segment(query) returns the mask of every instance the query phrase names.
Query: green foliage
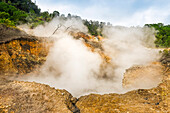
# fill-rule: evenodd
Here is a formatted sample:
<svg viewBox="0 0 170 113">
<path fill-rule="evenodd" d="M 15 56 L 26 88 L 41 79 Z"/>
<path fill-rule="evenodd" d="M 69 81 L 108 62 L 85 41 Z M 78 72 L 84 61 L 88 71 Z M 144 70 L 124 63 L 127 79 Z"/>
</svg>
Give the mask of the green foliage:
<svg viewBox="0 0 170 113">
<path fill-rule="evenodd" d="M 14 24 L 19 24 L 20 22 L 25 23 L 26 21 L 27 14 L 23 11 L 20 10 L 15 7 L 4 2 L 0 2 L 0 14 L 1 18 L 4 18 L 10 20 L 10 21 L 14 21 L 16 23 Z"/>
<path fill-rule="evenodd" d="M 60 13 L 57 11 L 53 11 L 53 15 L 52 13 L 53 17 L 58 16 L 60 16 Z"/>
<path fill-rule="evenodd" d="M 34 10 L 35 13 L 38 14 L 40 13 L 40 10 L 36 4 L 35 6 L 35 2 L 34 4 L 31 0 L 0 0 L 0 2 L 5 2 L 11 5 L 16 7 L 16 8 L 28 13 L 32 10 Z"/>
<path fill-rule="evenodd" d="M 15 23 L 12 21 L 8 19 L 2 18 L 4 19 L 0 19 L 0 24 L 4 24 L 9 27 L 14 27 L 15 29 Z"/>
<path fill-rule="evenodd" d="M 10 17 L 9 13 L 4 12 L 0 12 L 0 17 L 1 19 L 8 18 Z"/>
<path fill-rule="evenodd" d="M 168 57 L 170 54 L 170 50 L 166 49 L 162 50 L 158 52 L 162 55 L 162 58 Z"/>
<path fill-rule="evenodd" d="M 48 11 L 44 11 L 46 12 L 42 12 L 40 15 L 43 17 L 43 20 L 49 22 L 52 18 L 51 19 L 50 15 Z"/>
<path fill-rule="evenodd" d="M 165 49 L 163 51 L 163 55 L 167 56 L 169 53 L 169 51 Z"/>
<path fill-rule="evenodd" d="M 90 21 L 84 20 L 84 25 L 87 26 L 88 30 L 90 34 L 95 36 L 99 35 L 102 36 L 101 31 L 102 33 L 102 29 L 105 24 L 106 23 L 100 22 L 100 23 L 97 21 Z"/>
<path fill-rule="evenodd" d="M 38 26 L 39 25 L 41 25 L 45 23 L 46 22 L 47 22 L 51 21 L 53 17 L 52 18 L 52 14 L 50 14 L 46 11 L 41 13 L 40 14 L 39 16 L 32 12 L 29 13 L 26 19 L 30 25 L 30 29 L 31 27 L 32 29 Z"/>
<path fill-rule="evenodd" d="M 156 29 L 158 31 L 156 35 L 156 39 L 155 43 L 157 47 L 170 47 L 170 25 L 164 25 L 161 23 L 157 23 L 159 24 L 145 24 L 145 26 L 152 27 Z"/>
<path fill-rule="evenodd" d="M 36 22 L 31 23 L 30 28 L 32 29 L 38 26 L 39 25 L 40 25 L 44 24 L 44 21 L 39 20 Z"/>
<path fill-rule="evenodd" d="M 7 0 L 6 2 L 0 2 L 0 13 L 1 23 L 5 22 L 3 23 L 7 25 L 9 25 L 7 24 L 14 25 L 12 24 L 16 25 L 24 23 L 26 23 L 30 24 L 31 28 L 33 28 L 39 25 L 39 24 L 43 24 L 45 20 L 46 21 L 50 21 L 52 19 L 49 13 L 48 12 L 44 12 L 40 13 L 41 12 L 36 12 L 36 11 L 33 7 L 36 4 L 32 5 L 29 5 L 33 3 L 29 1 L 31 0 L 11 0 L 12 1 Z M 22 4 L 25 4 L 26 1 L 28 2 L 27 5 L 24 5 Z M 28 10 L 25 10 L 28 9 L 29 6 L 30 7 L 32 8 L 29 8 L 29 12 Z M 22 8 L 24 6 L 24 7 L 26 9 L 22 9 Z M 23 6 L 21 7 L 19 7 L 21 5 Z M 21 8 L 22 10 L 20 10 Z M 9 3 L 6 3 L 7 2 Z M 18 8 L 20 9 L 17 9 Z M 26 13 L 27 12 L 29 13 Z"/>
</svg>

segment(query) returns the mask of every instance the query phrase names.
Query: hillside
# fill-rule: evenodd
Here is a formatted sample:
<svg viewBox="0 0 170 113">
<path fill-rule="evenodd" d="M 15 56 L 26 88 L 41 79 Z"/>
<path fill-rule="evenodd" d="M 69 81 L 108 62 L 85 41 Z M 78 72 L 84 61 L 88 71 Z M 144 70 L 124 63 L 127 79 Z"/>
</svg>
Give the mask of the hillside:
<svg viewBox="0 0 170 113">
<path fill-rule="evenodd" d="M 44 45 L 44 41 L 40 38 L 33 36 L 31 36 L 17 29 L 4 27 L 1 28 L 3 36 L 8 37 L 7 39 L 1 38 L 1 45 L 0 43 L 1 50 L 0 61 L 1 66 L 0 98 L 0 112 L 14 112 L 18 113 L 23 112 L 30 112 L 34 113 L 41 112 L 72 112 L 76 113 L 81 112 L 81 113 L 100 112 L 127 112 L 132 113 L 140 111 L 143 112 L 168 112 L 169 98 L 170 100 L 169 93 L 170 82 L 169 80 L 170 76 L 169 63 L 169 53 L 165 56 L 163 56 L 161 61 L 164 65 L 160 69 L 162 72 L 162 81 L 157 87 L 149 89 L 140 89 L 128 92 L 124 94 L 117 94 L 113 93 L 101 95 L 97 94 L 93 94 L 82 96 L 78 98 L 73 97 L 70 93 L 65 90 L 61 90 L 49 87 L 50 86 L 33 82 L 27 82 L 10 79 L 16 77 L 25 76 L 24 74 L 29 73 L 26 77 L 37 72 L 41 66 L 46 60 L 48 53 L 49 49 L 53 42 L 49 42 Z M 99 46 L 88 45 L 90 39 L 85 35 L 80 35 L 76 35 L 77 39 L 86 36 L 87 47 L 91 47 L 92 51 Z M 132 69 L 127 70 L 128 75 L 134 74 L 133 73 Z M 142 73 L 139 68 L 135 68 L 138 74 Z M 130 78 L 125 74 L 125 79 L 135 79 L 134 78 Z M 9 35 L 5 32 L 10 32 L 14 35 Z M 139 82 L 141 77 L 137 75 L 139 80 Z M 145 73 L 147 73 L 147 69 L 145 69 Z M 154 65 L 157 64 L 152 64 L 154 70 Z"/>
<path fill-rule="evenodd" d="M 151 24 L 146 24 L 142 27 L 134 27 L 114 26 L 109 23 L 83 19 L 79 16 L 69 14 L 66 16 L 57 11 L 50 13 L 48 11 L 42 12 L 35 3 L 30 0 L 0 0 L 0 113 L 86 113 L 156 113 L 154 112 L 166 113 L 170 112 L 170 53 L 170 25 L 164 25 L 163 23 Z"/>
</svg>

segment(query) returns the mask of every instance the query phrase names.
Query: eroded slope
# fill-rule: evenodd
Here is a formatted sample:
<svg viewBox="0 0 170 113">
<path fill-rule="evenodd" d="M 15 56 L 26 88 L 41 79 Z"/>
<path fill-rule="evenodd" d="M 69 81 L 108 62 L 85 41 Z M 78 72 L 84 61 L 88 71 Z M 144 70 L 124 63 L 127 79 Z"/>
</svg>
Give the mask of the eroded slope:
<svg viewBox="0 0 170 113">
<path fill-rule="evenodd" d="M 166 113 L 170 112 L 169 107 L 170 98 L 169 94 L 170 84 L 170 78 L 169 61 L 168 59 L 170 55 L 168 55 L 161 60 L 164 65 L 165 66 L 154 64 L 151 66 L 142 66 L 133 70 L 131 67 L 128 75 L 135 75 L 128 77 L 125 76 L 124 80 L 131 81 L 129 82 L 133 87 L 134 83 L 133 80 L 138 79 L 138 84 L 142 84 L 141 75 L 141 70 L 145 70 L 144 72 L 152 75 L 149 70 L 161 72 L 159 77 L 159 73 L 154 74 L 153 78 L 156 77 L 160 78 L 159 82 L 162 81 L 157 87 L 150 89 L 140 89 L 128 92 L 124 94 L 108 94 L 102 95 L 96 94 L 92 94 L 80 97 L 79 99 L 74 98 L 70 93 L 65 90 L 61 90 L 49 87 L 50 86 L 33 82 L 28 82 L 8 80 L 8 75 L 12 76 L 17 74 L 20 75 L 31 72 L 35 69 L 43 64 L 46 59 L 47 54 L 49 48 L 45 45 L 43 41 L 34 37 L 28 38 L 32 36 L 20 35 L 18 34 L 13 37 L 6 40 L 6 38 L 0 45 L 0 94 L 0 112 L 14 112 L 18 113 L 25 112 L 39 113 L 46 112 L 52 112 L 67 113 L 71 112 L 92 113 L 105 113 L 110 112 L 117 113 L 115 112 L 128 113 L 126 112 L 132 113 L 141 112 L 146 113 L 146 112 L 150 113 L 161 112 Z M 109 63 L 110 58 L 105 55 L 99 43 L 92 40 L 91 42 L 88 36 L 86 41 L 84 38 L 86 46 L 90 48 L 93 53 L 94 48 L 100 48 L 99 53 L 106 63 Z M 125 86 L 128 84 L 124 84 Z"/>
<path fill-rule="evenodd" d="M 0 112 L 4 112 L 6 113 L 10 112 L 19 113 L 30 113 L 28 112 L 35 113 L 46 113 L 51 112 L 55 113 L 57 112 L 62 113 L 62 112 L 66 113 L 77 112 L 80 110 L 75 106 L 76 98 L 72 97 L 72 95 L 68 92 L 65 90 L 61 90 L 49 87 L 48 85 L 40 84 L 32 82 L 27 82 L 13 81 L 1 80 L 0 83 Z"/>
</svg>

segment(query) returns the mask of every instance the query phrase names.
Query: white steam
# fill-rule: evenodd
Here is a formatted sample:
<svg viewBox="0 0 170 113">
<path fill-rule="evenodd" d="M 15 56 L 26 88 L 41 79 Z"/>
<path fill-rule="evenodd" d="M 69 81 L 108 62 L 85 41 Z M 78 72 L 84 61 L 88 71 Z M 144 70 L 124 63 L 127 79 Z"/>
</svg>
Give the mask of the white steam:
<svg viewBox="0 0 170 113">
<path fill-rule="evenodd" d="M 122 93 L 125 91 L 122 87 L 122 80 L 125 70 L 129 68 L 134 65 L 142 65 L 147 64 L 158 59 L 158 51 L 150 48 L 153 46 L 154 36 L 154 30 L 147 28 L 135 28 L 113 27 L 104 27 L 103 34 L 107 37 L 103 40 L 102 44 L 105 54 L 111 57 L 111 62 L 107 64 L 97 52 L 93 52 L 88 48 L 85 45 L 82 40 L 75 40 L 72 36 L 68 34 L 68 31 L 76 31 L 87 32 L 87 29 L 80 20 L 74 19 L 64 20 L 57 18 L 44 26 L 40 26 L 33 30 L 32 33 L 37 36 L 48 37 L 52 37 L 54 40 L 54 46 L 50 50 L 49 54 L 45 63 L 42 67 L 40 73 L 33 75 L 28 78 L 22 78 L 25 80 L 38 82 L 47 84 L 56 88 L 65 89 L 67 90 L 75 96 L 78 96 L 90 93 Z M 62 26 L 54 33 L 54 32 L 60 25 Z"/>
<path fill-rule="evenodd" d="M 116 67 L 114 71 L 115 72 L 115 76 L 119 78 L 118 80 L 117 78 L 117 83 L 121 85 L 122 81 L 123 75 L 127 69 L 135 65 L 145 65 L 150 63 L 159 59 L 159 57 L 158 50 L 154 49 L 152 49 L 154 45 L 154 40 L 155 38 L 153 34 L 154 34 L 154 30 L 153 29 L 136 27 L 136 28 L 115 27 L 114 27 L 105 27 L 103 33 L 107 39 L 103 42 L 103 47 L 106 53 L 107 54 L 112 58 L 111 63 L 115 65 L 116 65 Z"/>
<path fill-rule="evenodd" d="M 101 62 L 101 59 L 99 55 L 88 50 L 88 48 L 84 46 L 84 45 L 80 40 L 76 40 L 71 37 L 72 36 L 65 35 L 58 38 L 60 38 L 59 40 L 54 43 L 54 47 L 52 48 L 42 71 L 44 76 L 48 75 L 47 78 L 50 76 L 52 76 L 59 77 L 53 82 L 56 84 L 51 84 L 58 88 L 66 88 L 69 90 L 70 90 L 74 91 L 78 93 L 78 91 L 81 92 L 81 89 L 87 89 L 93 86 L 90 86 L 92 82 L 91 79 L 93 75 L 93 73 L 98 73 L 99 75 L 99 70 Z"/>
</svg>

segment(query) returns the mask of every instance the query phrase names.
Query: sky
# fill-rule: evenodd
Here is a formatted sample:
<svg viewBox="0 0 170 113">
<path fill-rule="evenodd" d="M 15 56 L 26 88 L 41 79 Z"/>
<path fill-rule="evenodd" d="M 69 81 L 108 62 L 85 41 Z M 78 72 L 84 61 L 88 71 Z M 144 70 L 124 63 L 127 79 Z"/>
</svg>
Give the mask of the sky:
<svg viewBox="0 0 170 113">
<path fill-rule="evenodd" d="M 100 21 L 105 22 L 109 22 L 113 25 L 128 26 L 142 26 L 145 24 L 158 23 L 160 22 L 166 24 L 170 24 L 170 0 L 36 0 L 36 3 L 41 10 L 42 11 L 47 11 L 52 12 L 55 10 L 60 12 L 60 14 L 65 14 L 65 16 L 67 16 L 69 12 L 70 14 L 79 16 L 83 19 Z M 35 2 L 35 0 L 31 1 Z"/>
</svg>

